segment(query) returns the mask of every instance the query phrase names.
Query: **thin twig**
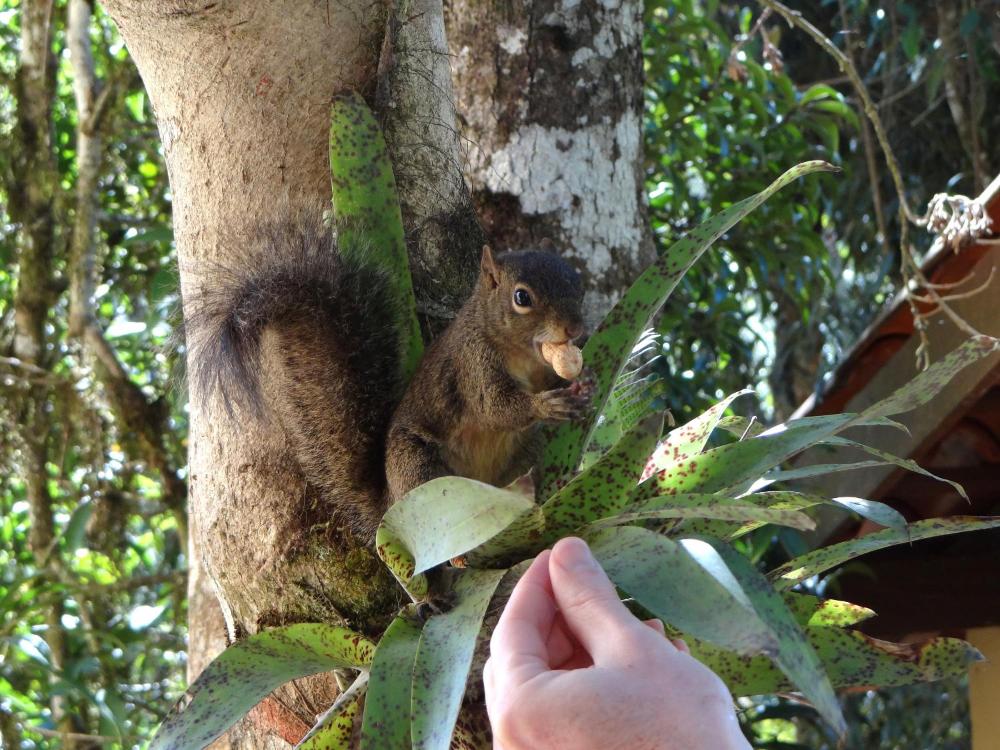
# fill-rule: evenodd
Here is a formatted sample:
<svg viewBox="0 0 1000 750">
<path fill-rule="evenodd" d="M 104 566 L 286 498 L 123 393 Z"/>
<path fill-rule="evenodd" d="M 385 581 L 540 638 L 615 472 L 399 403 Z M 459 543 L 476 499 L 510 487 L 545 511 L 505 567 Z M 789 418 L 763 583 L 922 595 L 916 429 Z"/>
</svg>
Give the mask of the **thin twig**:
<svg viewBox="0 0 1000 750">
<path fill-rule="evenodd" d="M 804 31 L 836 61 L 842 72 L 846 74 L 860 99 L 865 113 L 871 122 L 884 155 L 899 197 L 901 211 L 910 222 L 919 226 L 923 225 L 923 219 L 910 209 L 906 196 L 900 168 L 890 144 L 877 107 L 874 103 L 856 68 L 848 57 L 825 35 L 799 12 L 789 8 L 777 0 L 757 0 L 760 4 L 778 13 L 792 26 Z"/>
<path fill-rule="evenodd" d="M 863 147 L 876 218 L 876 222 L 883 251 L 887 256 L 890 251 L 890 240 L 881 191 L 881 187 L 876 160 L 875 146 L 872 140 L 871 128 L 867 118 L 862 118 L 860 126 Z M 854 43 L 849 35 L 845 40 L 845 54 L 851 66 L 855 68 L 854 55 Z M 843 25 L 845 29 L 849 28 L 850 22 L 847 11 L 845 0 L 839 0 L 839 7 Z"/>
<path fill-rule="evenodd" d="M 996 267 L 991 268 L 989 276 L 983 283 L 972 289 L 965 292 L 942 295 L 938 295 L 937 299 L 949 302 L 969 298 L 985 290 L 991 283 L 995 275 Z M 911 295 L 915 300 L 928 304 L 935 304 L 935 300 L 931 297 L 926 295 L 920 295 L 915 293 Z M 933 288 L 940 285 L 929 284 L 928 287 Z"/>
<path fill-rule="evenodd" d="M 924 217 L 916 215 L 909 205 L 899 166 L 878 111 L 852 60 L 825 35 L 799 12 L 789 8 L 777 0 L 758 0 L 759 4 L 780 14 L 790 25 L 803 31 L 809 36 L 836 61 L 842 72 L 847 75 L 862 104 L 863 111 L 874 129 L 897 193 L 900 230 L 901 266 L 906 300 L 913 318 L 915 331 L 920 341 L 916 351 L 918 367 L 922 369 L 929 365 L 929 343 L 926 320 L 940 311 L 960 330 L 970 336 L 982 335 L 950 307 L 949 300 L 961 298 L 954 295 L 942 297 L 928 279 L 916 260 L 909 239 L 909 224 L 926 227 L 933 217 L 934 201 Z M 932 310 L 924 312 L 918 308 L 918 302 L 935 306 Z M 923 289 L 925 294 L 918 294 L 916 289 Z"/>
<path fill-rule="evenodd" d="M 748 33 L 739 37 L 731 49 L 729 55 L 732 60 L 742 49 L 761 29 L 765 21 L 771 16 L 772 12 L 770 9 L 764 9 L 753 26 Z"/>
</svg>

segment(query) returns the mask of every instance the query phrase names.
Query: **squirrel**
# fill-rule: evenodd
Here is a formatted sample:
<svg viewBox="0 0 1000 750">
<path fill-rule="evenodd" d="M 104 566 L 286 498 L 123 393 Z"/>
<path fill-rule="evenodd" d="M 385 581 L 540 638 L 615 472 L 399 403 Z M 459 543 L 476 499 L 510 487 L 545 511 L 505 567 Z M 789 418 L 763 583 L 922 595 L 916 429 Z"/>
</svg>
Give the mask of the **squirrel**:
<svg viewBox="0 0 1000 750">
<path fill-rule="evenodd" d="M 284 432 L 307 483 L 318 491 L 334 520 L 370 542 L 387 508 L 413 488 L 438 476 L 457 475 L 503 486 L 530 467 L 531 439 L 536 423 L 580 418 L 589 407 L 591 384 L 560 378 L 542 355 L 542 345 L 570 343 L 583 334 L 581 278 L 572 266 L 551 252 L 529 250 L 494 254 L 488 246 L 483 248 L 477 285 L 450 325 L 427 349 L 408 386 L 404 387 L 396 329 L 398 304 L 383 273 L 362 261 L 345 259 L 338 251 L 335 233 L 316 221 L 263 226 L 257 239 L 268 250 L 254 268 L 218 271 L 214 285 L 193 295 L 185 317 L 191 352 L 191 375 L 203 399 L 218 390 L 230 415 L 235 401 L 253 418 L 275 419 Z"/>
</svg>

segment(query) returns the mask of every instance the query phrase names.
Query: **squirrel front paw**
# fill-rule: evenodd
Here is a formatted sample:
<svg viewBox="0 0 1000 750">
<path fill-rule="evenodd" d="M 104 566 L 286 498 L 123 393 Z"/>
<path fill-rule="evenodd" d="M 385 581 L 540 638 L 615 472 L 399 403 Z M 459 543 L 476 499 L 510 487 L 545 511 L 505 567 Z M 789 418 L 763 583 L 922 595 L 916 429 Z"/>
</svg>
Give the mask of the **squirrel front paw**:
<svg viewBox="0 0 1000 750">
<path fill-rule="evenodd" d="M 542 420 L 561 421 L 571 421 L 581 419 L 589 412 L 593 393 L 593 384 L 580 381 L 576 381 L 568 387 L 546 391 L 537 394 L 536 400 L 539 416 Z"/>
</svg>

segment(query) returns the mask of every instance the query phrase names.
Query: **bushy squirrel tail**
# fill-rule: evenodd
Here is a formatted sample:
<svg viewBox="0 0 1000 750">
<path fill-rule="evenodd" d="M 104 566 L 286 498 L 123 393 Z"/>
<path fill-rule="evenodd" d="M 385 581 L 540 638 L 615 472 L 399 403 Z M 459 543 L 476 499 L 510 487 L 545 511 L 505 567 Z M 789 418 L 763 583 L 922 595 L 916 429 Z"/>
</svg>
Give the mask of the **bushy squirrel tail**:
<svg viewBox="0 0 1000 750">
<path fill-rule="evenodd" d="M 371 539 L 386 507 L 384 456 L 386 438 L 392 413 L 402 394 L 396 307 L 387 279 L 380 271 L 341 256 L 333 234 L 319 222 L 264 226 L 256 240 L 264 246 L 249 256 L 264 261 L 241 269 L 219 269 L 212 277 L 222 281 L 196 294 L 186 306 L 186 333 L 189 345 L 189 371 L 194 392 L 205 400 L 219 392 L 230 415 L 278 422 L 292 446 L 307 482 L 318 490 L 331 522 L 352 527 L 354 533 Z"/>
</svg>

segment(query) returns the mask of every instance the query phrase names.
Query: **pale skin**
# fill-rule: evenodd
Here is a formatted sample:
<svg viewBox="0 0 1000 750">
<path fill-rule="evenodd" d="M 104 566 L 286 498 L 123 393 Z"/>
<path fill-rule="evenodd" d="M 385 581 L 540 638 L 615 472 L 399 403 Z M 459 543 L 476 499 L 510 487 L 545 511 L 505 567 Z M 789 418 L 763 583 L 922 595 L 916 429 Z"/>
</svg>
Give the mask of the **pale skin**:
<svg viewBox="0 0 1000 750">
<path fill-rule="evenodd" d="M 493 729 L 495 750 L 745 750 L 751 748 L 740 731 L 729 692 L 717 675 L 691 656 L 684 642 L 666 639 L 660 621 L 641 622 L 621 603 L 613 586 L 582 540 L 573 538 L 560 540 L 552 550 L 541 553 L 517 584 L 493 634 L 484 674 L 487 707 Z"/>
</svg>

